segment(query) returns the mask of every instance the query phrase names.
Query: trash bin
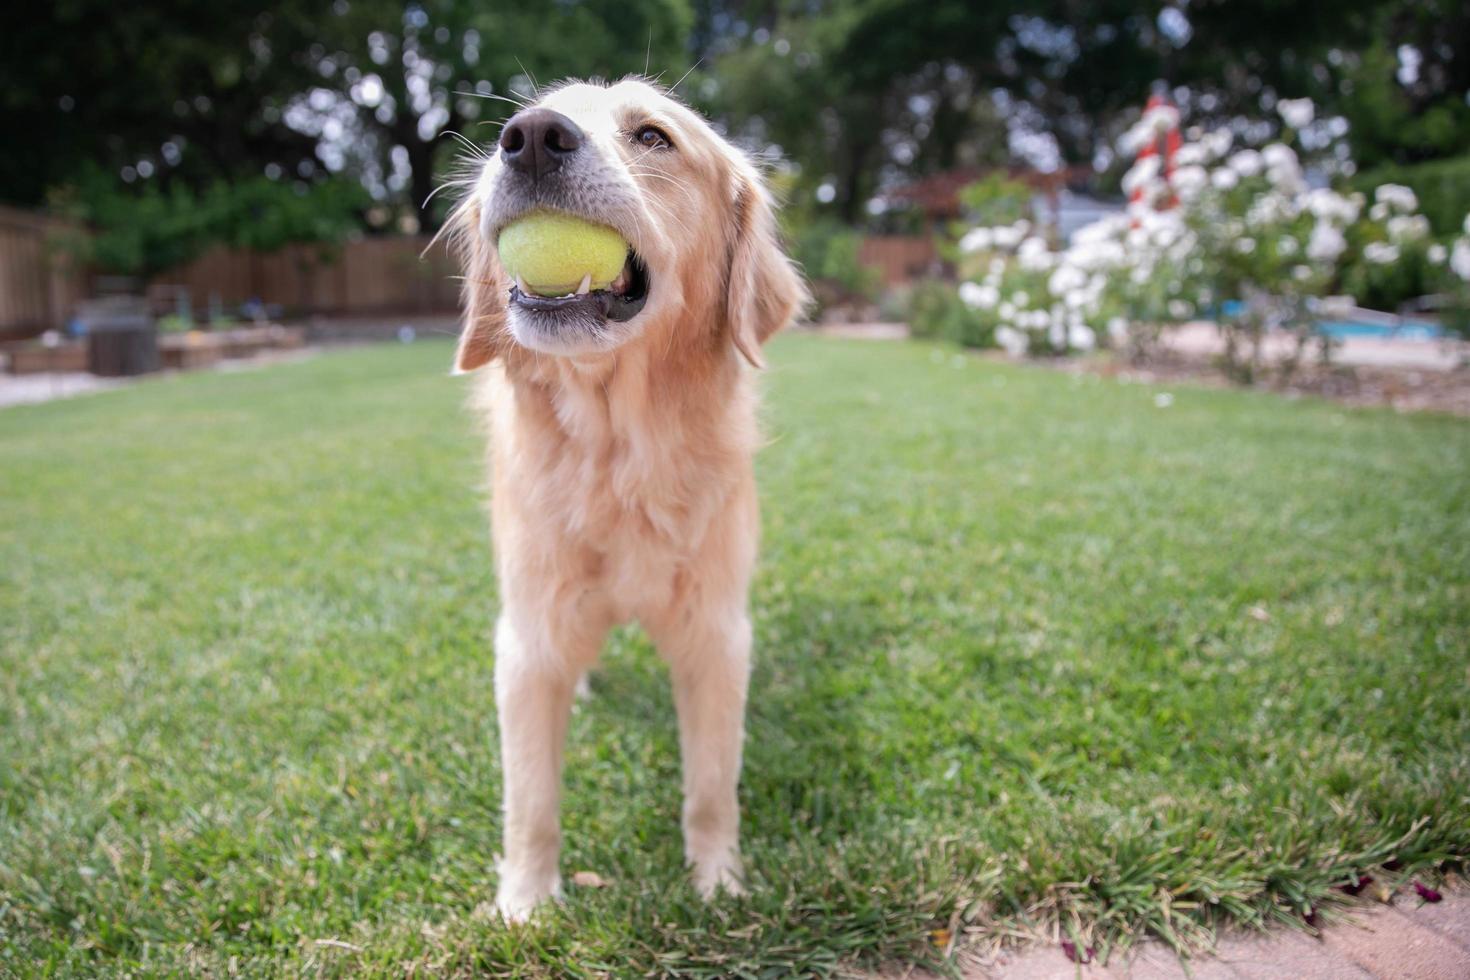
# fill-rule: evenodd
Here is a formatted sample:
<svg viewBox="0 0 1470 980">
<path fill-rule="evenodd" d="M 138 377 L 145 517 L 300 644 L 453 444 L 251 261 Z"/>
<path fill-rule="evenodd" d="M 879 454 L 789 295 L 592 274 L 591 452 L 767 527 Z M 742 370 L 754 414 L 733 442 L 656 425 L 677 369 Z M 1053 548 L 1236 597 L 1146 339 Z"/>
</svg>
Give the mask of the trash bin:
<svg viewBox="0 0 1470 980">
<path fill-rule="evenodd" d="M 88 345 L 88 371 L 96 375 L 107 377 L 133 376 L 158 370 L 160 365 L 156 323 L 146 310 L 136 305 L 111 303 L 95 307 L 83 314 Z"/>
</svg>

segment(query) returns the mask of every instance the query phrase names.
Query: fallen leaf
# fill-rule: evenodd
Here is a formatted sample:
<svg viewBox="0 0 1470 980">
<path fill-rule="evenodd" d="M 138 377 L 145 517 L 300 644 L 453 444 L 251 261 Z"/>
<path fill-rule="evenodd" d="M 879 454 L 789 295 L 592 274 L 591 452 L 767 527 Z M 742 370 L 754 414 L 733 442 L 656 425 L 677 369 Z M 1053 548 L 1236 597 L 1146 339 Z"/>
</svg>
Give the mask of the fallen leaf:
<svg viewBox="0 0 1470 980">
<path fill-rule="evenodd" d="M 949 929 L 940 927 L 930 931 L 931 941 L 938 947 L 942 949 L 947 947 L 951 940 L 951 934 Z"/>
<path fill-rule="evenodd" d="M 597 888 L 609 887 L 610 883 L 595 872 L 584 870 L 573 873 L 572 883 L 580 887 Z"/>
<path fill-rule="evenodd" d="M 1248 609 L 1248 615 L 1253 619 L 1259 622 L 1265 623 L 1271 621 L 1271 616 L 1268 610 L 1262 605 L 1254 605 Z"/>
<path fill-rule="evenodd" d="M 1061 945 L 1064 952 L 1070 961 L 1084 965 L 1090 963 L 1095 953 L 1095 948 L 1090 946 L 1080 948 L 1071 941 L 1063 941 Z"/>
<path fill-rule="evenodd" d="M 1374 900 L 1384 904 L 1391 902 L 1395 890 L 1387 884 L 1380 882 L 1376 882 L 1369 889 L 1368 893 Z"/>
<path fill-rule="evenodd" d="M 1413 885 L 1416 892 L 1426 903 L 1436 903 L 1441 901 L 1443 897 L 1441 893 L 1437 890 L 1422 884 L 1418 881 L 1414 881 Z"/>
</svg>

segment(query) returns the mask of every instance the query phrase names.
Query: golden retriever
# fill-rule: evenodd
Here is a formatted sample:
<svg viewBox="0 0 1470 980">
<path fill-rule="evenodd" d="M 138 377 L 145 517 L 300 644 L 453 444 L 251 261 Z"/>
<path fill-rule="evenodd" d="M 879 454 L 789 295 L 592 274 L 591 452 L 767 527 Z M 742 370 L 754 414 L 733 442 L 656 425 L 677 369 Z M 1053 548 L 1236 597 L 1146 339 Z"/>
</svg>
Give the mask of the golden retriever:
<svg viewBox="0 0 1470 980">
<path fill-rule="evenodd" d="M 496 905 L 503 916 L 516 922 L 559 891 L 559 791 L 563 744 L 574 693 L 613 624 L 640 622 L 670 666 L 678 717 L 683 768 L 685 854 L 700 894 L 741 890 L 737 795 L 751 639 L 747 591 L 757 551 L 758 509 L 752 462 L 758 438 L 752 367 L 761 366 L 761 343 L 791 320 L 808 300 L 804 282 L 779 245 L 772 201 L 755 166 L 693 111 L 643 79 L 612 84 L 565 83 L 513 116 L 452 221 L 466 267 L 465 320 L 454 365 L 459 372 L 486 368 L 476 392 L 490 431 L 491 514 L 502 607 L 495 634 L 495 679 L 503 768 L 504 843 Z M 507 280 L 495 253 L 500 228 L 531 210 L 558 210 L 611 226 L 632 246 L 623 273 L 610 287 L 552 299 Z"/>
</svg>

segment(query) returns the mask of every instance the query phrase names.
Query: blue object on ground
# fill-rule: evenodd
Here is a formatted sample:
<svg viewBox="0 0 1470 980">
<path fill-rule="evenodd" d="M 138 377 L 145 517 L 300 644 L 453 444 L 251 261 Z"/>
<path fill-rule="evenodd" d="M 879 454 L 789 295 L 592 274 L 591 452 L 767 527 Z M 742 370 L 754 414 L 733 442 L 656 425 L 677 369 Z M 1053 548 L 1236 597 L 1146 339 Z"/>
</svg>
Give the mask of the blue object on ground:
<svg viewBox="0 0 1470 980">
<path fill-rule="evenodd" d="M 1399 326 L 1394 326 L 1353 321 L 1323 321 L 1318 324 L 1318 330 L 1335 339 L 1366 338 L 1425 341 L 1441 339 L 1444 335 L 1443 329 L 1438 325 L 1427 322 L 1407 322 Z"/>
</svg>

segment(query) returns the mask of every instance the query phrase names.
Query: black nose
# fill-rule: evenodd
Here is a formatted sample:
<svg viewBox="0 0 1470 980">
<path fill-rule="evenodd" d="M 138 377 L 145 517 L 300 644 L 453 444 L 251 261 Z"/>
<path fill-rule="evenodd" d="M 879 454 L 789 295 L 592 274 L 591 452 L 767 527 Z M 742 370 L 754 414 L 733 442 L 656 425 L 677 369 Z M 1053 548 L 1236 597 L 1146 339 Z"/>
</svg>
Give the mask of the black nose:
<svg viewBox="0 0 1470 980">
<path fill-rule="evenodd" d="M 512 168 L 538 179 L 555 170 L 580 147 L 584 135 L 571 119 L 555 111 L 544 108 L 532 108 L 517 113 L 504 126 L 499 143 L 502 159 Z"/>
</svg>

